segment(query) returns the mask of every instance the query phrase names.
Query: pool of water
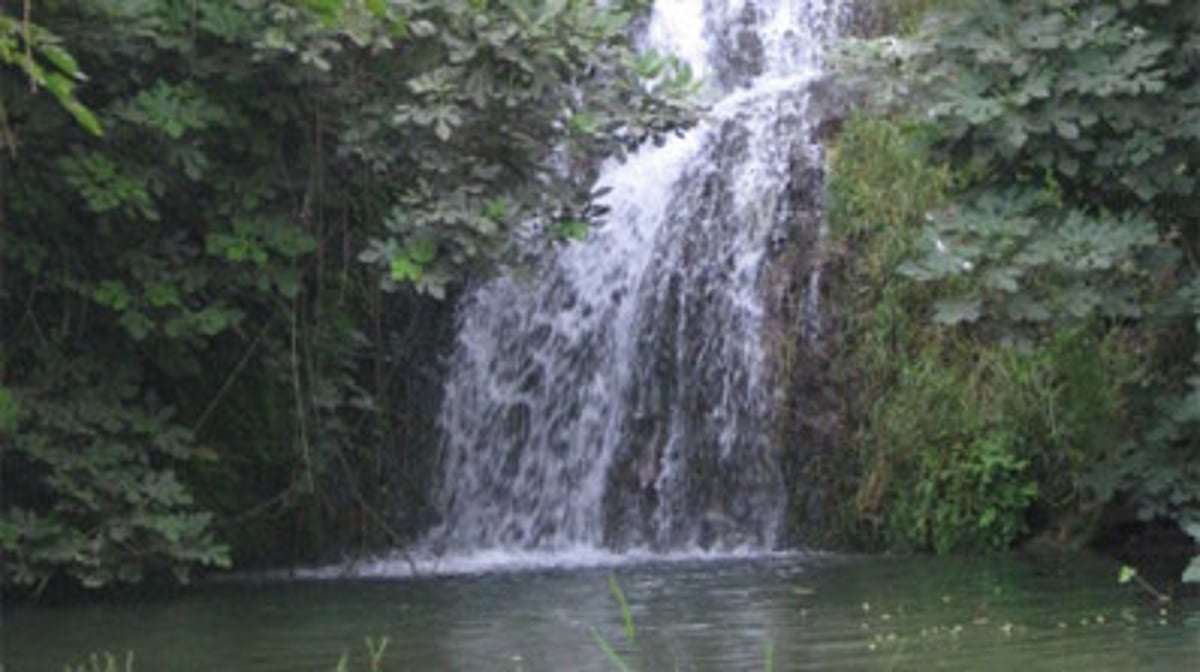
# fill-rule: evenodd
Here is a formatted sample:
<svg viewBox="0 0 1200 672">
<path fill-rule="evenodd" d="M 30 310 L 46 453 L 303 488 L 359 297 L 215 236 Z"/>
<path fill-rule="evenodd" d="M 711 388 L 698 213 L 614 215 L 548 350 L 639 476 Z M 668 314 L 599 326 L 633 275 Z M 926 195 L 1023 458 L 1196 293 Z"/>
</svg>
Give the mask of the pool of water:
<svg viewBox="0 0 1200 672">
<path fill-rule="evenodd" d="M 68 606 L 5 606 L 3 625 L 4 672 L 60 671 L 86 661 L 90 652 L 134 652 L 136 672 L 333 670 L 343 652 L 350 652 L 354 669 L 365 669 L 364 638 L 388 637 L 384 670 L 614 670 L 595 638 L 609 642 L 632 670 L 764 670 L 769 655 L 776 670 L 1200 670 L 1200 609 L 1193 601 L 1161 608 L 1129 585 L 1117 584 L 1115 563 L 1095 558 L 895 559 L 796 555 L 770 558 L 638 563 L 603 567 L 492 572 L 448 577 L 320 581 L 238 581 L 198 586 L 176 595 L 104 601 Z M 613 574 L 627 597 L 636 627 L 635 642 L 627 641 L 619 607 L 608 587 Z"/>
</svg>

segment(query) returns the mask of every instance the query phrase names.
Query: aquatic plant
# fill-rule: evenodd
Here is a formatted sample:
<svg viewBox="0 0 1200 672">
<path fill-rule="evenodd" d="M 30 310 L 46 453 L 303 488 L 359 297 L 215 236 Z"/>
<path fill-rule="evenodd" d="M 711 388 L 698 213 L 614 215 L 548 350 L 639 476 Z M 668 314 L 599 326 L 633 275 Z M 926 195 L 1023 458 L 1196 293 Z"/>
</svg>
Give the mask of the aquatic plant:
<svg viewBox="0 0 1200 672">
<path fill-rule="evenodd" d="M 608 581 L 610 593 L 619 607 L 623 629 L 629 646 L 634 649 L 636 643 L 636 628 L 630 606 L 623 590 L 615 574 L 610 574 Z M 617 672 L 634 672 L 634 669 L 616 649 L 596 628 L 592 626 L 590 633 L 597 646 Z M 764 672 L 773 672 L 775 650 L 773 641 L 768 638 L 763 643 Z"/>
<path fill-rule="evenodd" d="M 85 663 L 74 666 L 68 665 L 64 668 L 64 672 L 134 672 L 134 663 L 135 657 L 133 651 L 127 651 L 122 659 L 112 652 L 92 653 Z M 0 672 L 3 672 L 3 666 L 0 664 Z"/>
<path fill-rule="evenodd" d="M 368 672 L 381 672 L 384 654 L 391 640 L 386 636 L 382 636 L 377 640 L 368 636 L 364 640 L 364 647 L 366 651 Z M 335 672 L 351 672 L 349 652 L 344 651 L 338 662 Z"/>
</svg>

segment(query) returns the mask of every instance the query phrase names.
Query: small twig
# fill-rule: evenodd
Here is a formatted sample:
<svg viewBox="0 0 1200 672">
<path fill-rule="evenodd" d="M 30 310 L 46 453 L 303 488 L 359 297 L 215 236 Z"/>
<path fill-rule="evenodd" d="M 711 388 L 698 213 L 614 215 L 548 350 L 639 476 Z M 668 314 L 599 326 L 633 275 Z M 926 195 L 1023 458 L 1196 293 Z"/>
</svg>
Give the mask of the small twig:
<svg viewBox="0 0 1200 672">
<path fill-rule="evenodd" d="M 24 5 L 23 28 L 25 48 L 26 69 L 32 92 L 37 92 L 37 82 L 34 73 L 34 64 L 32 50 L 32 25 L 31 16 L 32 0 L 25 0 Z"/>
<path fill-rule="evenodd" d="M 1118 582 L 1122 584 L 1133 582 L 1145 593 L 1155 598 L 1159 604 L 1167 604 L 1172 602 L 1172 596 L 1159 590 L 1140 575 L 1138 571 L 1133 567 L 1128 565 L 1122 565 L 1119 572 Z"/>
<path fill-rule="evenodd" d="M 192 427 L 192 434 L 196 435 L 205 424 L 240 374 L 263 339 L 271 324 L 272 313 L 267 316 L 262 328 L 233 369 L 222 384 Z"/>
<path fill-rule="evenodd" d="M 1133 579 L 1142 590 L 1155 597 L 1159 603 L 1169 603 L 1173 600 L 1170 595 L 1160 591 L 1146 580 L 1139 575 L 1135 574 Z"/>
<path fill-rule="evenodd" d="M 295 398 L 298 430 L 303 459 L 305 466 L 305 478 L 308 492 L 315 492 L 315 484 L 313 474 L 313 464 L 308 439 L 305 408 L 300 379 L 300 370 L 298 350 L 298 324 L 298 307 L 294 301 L 291 318 L 291 358 L 293 387 Z"/>
<path fill-rule="evenodd" d="M 9 124 L 7 113 L 2 101 L 0 101 L 0 149 L 8 149 L 11 159 L 16 160 L 17 156 L 17 139 Z"/>
<path fill-rule="evenodd" d="M 293 493 L 293 486 L 290 484 L 278 493 L 270 498 L 248 509 L 217 523 L 215 527 L 227 527 L 254 517 L 279 502 L 286 500 Z"/>
<path fill-rule="evenodd" d="M 28 323 L 31 327 L 41 346 L 47 346 L 47 341 L 33 308 L 34 301 L 39 288 L 32 288 L 27 299 L 21 321 L 16 331 L 20 331 L 24 324 Z"/>
<path fill-rule="evenodd" d="M 395 549 L 409 566 L 411 572 L 414 577 L 421 574 L 419 566 L 412 554 L 403 546 L 405 537 L 397 532 L 387 521 L 382 514 L 367 502 L 359 486 L 354 478 L 347 458 L 339 445 L 335 441 L 334 450 L 348 483 L 350 492 L 360 506 L 360 510 L 373 520 L 376 526 L 386 534 L 396 546 Z"/>
</svg>

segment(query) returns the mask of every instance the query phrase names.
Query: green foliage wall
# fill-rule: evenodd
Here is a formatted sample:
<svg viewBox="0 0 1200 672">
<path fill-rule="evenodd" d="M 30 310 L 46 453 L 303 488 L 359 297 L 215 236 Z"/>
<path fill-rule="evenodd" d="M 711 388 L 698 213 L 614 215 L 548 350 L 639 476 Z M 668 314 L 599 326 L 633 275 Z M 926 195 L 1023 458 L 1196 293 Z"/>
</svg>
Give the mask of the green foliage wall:
<svg viewBox="0 0 1200 672">
<path fill-rule="evenodd" d="M 883 265 L 918 302 L 907 310 L 933 320 L 913 329 L 938 336 L 923 370 L 958 381 L 989 381 L 973 396 L 958 388 L 951 397 L 978 400 L 983 409 L 1006 409 L 1002 419 L 1023 417 L 1014 427 L 1038 427 L 1036 434 L 1022 438 L 1004 429 L 1008 422 L 982 421 L 992 439 L 971 444 L 993 452 L 1000 445 L 1015 459 L 1002 468 L 1038 486 L 1031 511 L 1128 500 L 1144 519 L 1171 518 L 1189 530 L 1200 511 L 1198 436 L 1193 407 L 1197 400 L 1195 280 L 1198 140 L 1195 107 L 1200 60 L 1200 6 L 1188 1 L 1047 1 L 946 3 L 910 35 L 849 45 L 842 68 L 847 85 L 862 85 L 880 117 L 921 115 L 925 142 L 911 155 L 946 166 L 957 179 L 943 201 L 906 214 L 909 248 Z M 861 201 L 843 197 L 852 206 L 832 214 L 853 221 L 882 217 Z M 1023 387 L 1043 400 L 1028 406 L 1026 416 L 1008 406 Z M 886 187 L 890 181 L 866 174 L 862 191 Z M 854 182 L 854 164 L 835 165 L 834 197 L 839 172 Z M 840 142 L 851 149 L 863 141 L 851 133 Z M 952 427 L 974 426 L 961 417 Z M 867 422 L 873 428 L 888 415 Z"/>
<path fill-rule="evenodd" d="M 690 73 L 670 58 L 635 53 L 625 32 L 637 4 L 567 0 L 321 1 L 45 0 L 31 3 L 31 21 L 0 11 L 0 257 L 3 261 L 0 419 L 5 426 L 0 542 L 7 579 L 38 585 L 64 573 L 90 585 L 132 580 L 169 568 L 184 577 L 190 567 L 301 560 L 402 541 L 422 523 L 420 507 L 434 455 L 431 421 L 436 394 L 436 357 L 447 340 L 448 298 L 472 276 L 518 259 L 516 242 L 578 236 L 599 213 L 587 191 L 600 158 L 689 124 Z"/>
<path fill-rule="evenodd" d="M 956 187 L 951 171 L 932 163 L 930 144 L 938 129 L 927 124 L 858 116 L 848 122 L 831 150 L 828 196 L 838 293 L 834 302 L 839 317 L 836 368 L 849 422 L 842 467 L 845 509 L 830 523 L 861 542 L 913 550 L 958 551 L 1003 550 L 1037 529 L 1059 524 L 1064 543 L 1083 533 L 1095 506 L 1080 482 L 1088 466 L 1107 458 L 1119 443 L 1121 412 L 1117 390 L 1129 366 L 1119 342 L 1097 340 L 1094 329 L 1061 329 L 1045 344 L 1004 340 L 985 329 L 953 330 L 935 322 L 938 301 L 953 288 L 931 290 L 899 274 L 897 269 L 916 253 L 929 213 L 945 205 Z"/>
</svg>

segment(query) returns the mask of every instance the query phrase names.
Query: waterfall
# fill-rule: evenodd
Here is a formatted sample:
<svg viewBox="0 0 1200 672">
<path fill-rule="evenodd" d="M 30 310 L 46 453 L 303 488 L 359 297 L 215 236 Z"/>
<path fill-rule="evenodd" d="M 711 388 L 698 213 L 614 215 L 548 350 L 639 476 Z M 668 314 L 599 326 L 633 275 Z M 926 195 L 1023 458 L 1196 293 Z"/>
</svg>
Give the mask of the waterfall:
<svg viewBox="0 0 1200 672">
<path fill-rule="evenodd" d="M 772 246 L 789 234 L 803 166 L 820 166 L 808 85 L 821 73 L 821 44 L 833 34 L 842 14 L 838 0 L 658 0 L 644 36 L 648 46 L 685 57 L 707 82 L 714 103 L 702 122 L 686 134 L 604 166 L 598 186 L 611 188 L 603 202 L 612 210 L 585 241 L 566 247 L 531 272 L 499 278 L 474 290 L 459 307 L 458 333 L 438 425 L 444 439 L 436 500 L 442 520 L 428 537 L 440 553 L 464 554 L 497 551 L 563 552 L 579 548 L 662 552 L 696 550 L 769 549 L 778 545 L 788 499 L 771 421 L 777 398 L 764 342 L 766 269 Z"/>
</svg>

